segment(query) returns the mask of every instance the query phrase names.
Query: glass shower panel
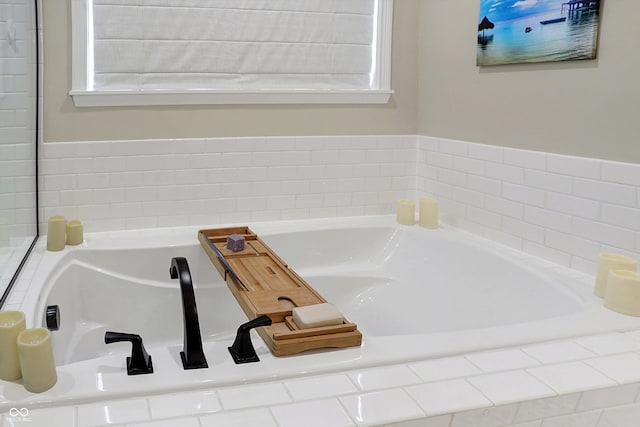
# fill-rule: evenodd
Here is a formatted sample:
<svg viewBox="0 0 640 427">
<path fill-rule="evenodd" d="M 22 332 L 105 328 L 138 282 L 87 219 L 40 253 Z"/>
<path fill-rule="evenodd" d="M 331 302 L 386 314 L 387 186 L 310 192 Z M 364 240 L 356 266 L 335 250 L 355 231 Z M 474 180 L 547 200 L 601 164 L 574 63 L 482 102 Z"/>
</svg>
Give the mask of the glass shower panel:
<svg viewBox="0 0 640 427">
<path fill-rule="evenodd" d="M 0 0 L 0 308 L 8 298 L 8 290 L 37 236 L 37 165 L 38 83 L 38 46 L 37 9 L 36 0 Z"/>
</svg>

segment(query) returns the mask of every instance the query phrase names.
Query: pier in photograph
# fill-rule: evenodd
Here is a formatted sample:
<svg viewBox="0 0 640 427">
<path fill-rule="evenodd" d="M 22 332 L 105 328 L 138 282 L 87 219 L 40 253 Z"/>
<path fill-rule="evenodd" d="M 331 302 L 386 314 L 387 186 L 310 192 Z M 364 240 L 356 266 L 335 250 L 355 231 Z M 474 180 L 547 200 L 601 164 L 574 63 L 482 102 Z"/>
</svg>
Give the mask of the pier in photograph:
<svg viewBox="0 0 640 427">
<path fill-rule="evenodd" d="M 599 11 L 600 0 L 572 0 L 568 2 L 562 3 L 561 13 L 564 13 L 566 7 L 569 14 L 570 15 L 580 12 L 591 11 Z"/>
</svg>

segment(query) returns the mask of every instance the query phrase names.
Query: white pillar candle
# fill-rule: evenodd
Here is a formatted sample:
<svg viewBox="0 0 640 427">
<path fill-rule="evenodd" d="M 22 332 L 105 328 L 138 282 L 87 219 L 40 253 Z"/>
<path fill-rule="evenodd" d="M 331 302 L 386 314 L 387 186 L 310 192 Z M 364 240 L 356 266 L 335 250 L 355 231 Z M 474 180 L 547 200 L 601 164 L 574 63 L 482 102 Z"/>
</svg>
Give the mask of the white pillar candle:
<svg viewBox="0 0 640 427">
<path fill-rule="evenodd" d="M 42 328 L 35 328 L 25 330 L 19 334 L 17 339 L 19 359 L 22 371 L 23 383 L 26 389 L 31 392 L 36 393 L 42 392 L 47 390 L 54 386 L 57 381 L 57 376 L 52 347 L 51 336 L 49 330 Z"/>
<path fill-rule="evenodd" d="M 83 241 L 83 225 L 81 221 L 77 220 L 70 220 L 66 225 L 66 245 L 80 245 Z"/>
<path fill-rule="evenodd" d="M 21 372 L 17 347 L 17 338 L 20 333 L 25 330 L 26 326 L 24 313 L 17 311 L 0 311 L 0 379 L 8 381 L 18 380 L 21 376 Z"/>
<path fill-rule="evenodd" d="M 64 249 L 66 241 L 66 221 L 64 216 L 51 216 L 48 221 L 47 242 L 47 251 L 60 251 Z"/>
<path fill-rule="evenodd" d="M 614 311 L 631 316 L 640 317 L 640 274 L 632 271 L 624 270 L 610 270 L 608 276 L 604 300 L 604 306 Z"/>
<path fill-rule="evenodd" d="M 413 225 L 415 222 L 415 203 L 411 200 L 406 199 L 402 199 L 398 202 L 397 213 L 397 223 L 404 225 Z"/>
<path fill-rule="evenodd" d="M 419 223 L 421 227 L 432 229 L 438 228 L 438 203 L 436 199 L 432 198 L 425 197 L 420 199 L 419 216 Z"/>
<path fill-rule="evenodd" d="M 594 292 L 597 297 L 604 298 L 609 272 L 611 270 L 620 270 L 637 271 L 637 261 L 627 256 L 613 253 L 599 253 L 598 267 L 595 284 L 595 288 Z"/>
</svg>

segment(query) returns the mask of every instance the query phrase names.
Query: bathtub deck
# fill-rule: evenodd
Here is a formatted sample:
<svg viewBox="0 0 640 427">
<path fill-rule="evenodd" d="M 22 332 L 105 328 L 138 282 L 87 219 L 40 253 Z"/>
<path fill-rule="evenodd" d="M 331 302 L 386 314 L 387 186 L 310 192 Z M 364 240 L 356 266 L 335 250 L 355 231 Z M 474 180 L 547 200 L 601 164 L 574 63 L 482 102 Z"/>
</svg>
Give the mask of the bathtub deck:
<svg viewBox="0 0 640 427">
<path fill-rule="evenodd" d="M 292 269 L 254 233 L 247 227 L 226 228 L 202 230 L 198 231 L 198 238 L 203 248 L 220 274 L 225 279 L 230 290 L 247 316 L 251 319 L 266 315 L 272 319 L 273 325 L 257 329 L 258 332 L 275 356 L 284 356 L 296 354 L 309 350 L 328 348 L 341 348 L 361 346 L 362 336 L 356 325 L 345 320 L 339 325 L 299 330 L 291 319 L 293 308 L 328 302 Z M 234 252 L 226 248 L 227 237 L 232 234 L 239 234 L 245 238 L 245 250 Z M 216 253 L 220 252 L 235 273 L 230 275 Z"/>
<path fill-rule="evenodd" d="M 150 349 L 158 372 L 145 378 L 127 377 L 124 357 L 120 354 L 59 366 L 59 383 L 43 394 L 29 394 L 20 383 L 6 382 L 0 385 L 0 425 L 25 423 L 34 426 L 82 427 L 104 425 L 194 426 L 233 425 L 268 425 L 284 427 L 318 421 L 327 426 L 386 425 L 464 426 L 475 425 L 576 425 L 636 427 L 640 405 L 640 320 L 624 318 L 601 307 L 601 299 L 591 311 L 597 323 L 584 329 L 573 329 L 570 335 L 555 332 L 567 322 L 564 316 L 552 322 L 554 334 L 541 336 L 517 331 L 518 341 L 492 342 L 489 347 L 471 347 L 466 344 L 479 337 L 486 346 L 488 339 L 508 335 L 516 326 L 502 327 L 488 336 L 475 329 L 455 340 L 455 335 L 436 342 L 428 335 L 409 341 L 367 333 L 363 347 L 288 358 L 273 357 L 263 342 L 255 342 L 262 363 L 237 367 L 226 352 L 232 335 L 206 343 L 207 357 L 217 362 L 208 369 L 184 372 L 176 355 L 179 345 L 161 345 Z M 35 254 L 29 259 L 27 270 L 36 274 L 20 277 L 17 289 L 26 293 L 7 309 L 23 309 L 39 323 L 41 310 L 32 307 L 62 258 L 97 248 L 122 251 L 123 243 L 119 240 L 103 243 L 89 234 L 89 248 L 67 248 L 61 252 L 46 252 L 45 240 L 38 243 Z M 465 238 L 545 273 L 589 301 L 597 299 L 592 293 L 594 277 L 465 233 Z M 149 247 L 188 244 L 200 254 L 206 271 L 210 271 L 209 260 L 193 242 L 195 227 L 174 235 L 161 231 Z M 343 219 L 339 224 L 380 224 L 376 218 Z M 270 224 L 258 229 L 265 238 L 275 227 Z M 287 253 L 286 258 L 303 272 L 296 258 Z M 141 233 L 135 233 L 129 241 L 138 246 Z M 288 233 L 293 225 L 288 220 L 281 228 Z M 338 247 L 331 255 L 344 258 Z M 462 348 L 447 347 L 452 343 L 464 344 Z M 622 323 L 612 324 L 610 314 Z M 213 312 L 225 308 L 213 305 Z M 423 233 L 417 226 L 411 232 Z M 359 320 L 361 329 L 368 325 Z"/>
</svg>

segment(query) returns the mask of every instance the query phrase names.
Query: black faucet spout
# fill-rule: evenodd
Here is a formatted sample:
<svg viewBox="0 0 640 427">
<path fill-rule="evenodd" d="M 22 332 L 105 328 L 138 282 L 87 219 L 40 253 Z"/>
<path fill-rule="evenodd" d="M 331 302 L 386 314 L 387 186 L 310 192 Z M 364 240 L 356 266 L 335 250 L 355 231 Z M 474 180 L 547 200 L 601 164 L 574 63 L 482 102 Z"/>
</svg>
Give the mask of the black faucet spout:
<svg viewBox="0 0 640 427">
<path fill-rule="evenodd" d="M 184 324 L 184 332 L 183 351 L 180 353 L 184 369 L 190 369 L 207 368 L 208 366 L 203 350 L 195 296 L 190 271 L 187 260 L 183 257 L 175 257 L 171 259 L 170 275 L 172 279 L 179 279 L 182 299 L 182 304 Z"/>
</svg>

